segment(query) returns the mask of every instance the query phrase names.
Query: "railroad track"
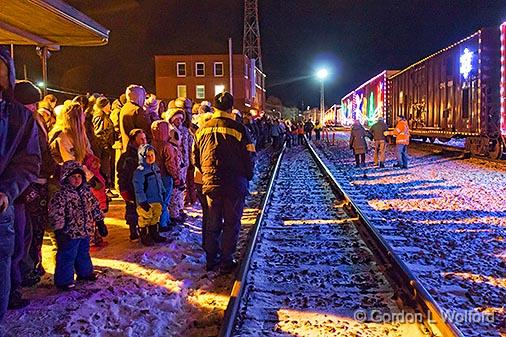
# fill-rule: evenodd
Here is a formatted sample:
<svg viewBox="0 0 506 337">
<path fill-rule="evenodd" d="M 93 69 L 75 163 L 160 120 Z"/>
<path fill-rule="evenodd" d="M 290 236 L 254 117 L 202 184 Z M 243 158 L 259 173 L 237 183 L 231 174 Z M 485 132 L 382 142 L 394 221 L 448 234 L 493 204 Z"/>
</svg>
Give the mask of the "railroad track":
<svg viewBox="0 0 506 337">
<path fill-rule="evenodd" d="M 439 307 L 388 245 L 368 222 L 335 180 L 311 147 L 305 148 L 297 147 L 293 149 L 284 149 L 279 158 L 244 258 L 237 276 L 219 336 L 354 336 L 461 336 L 460 332 L 450 323 L 444 320 Z"/>
</svg>

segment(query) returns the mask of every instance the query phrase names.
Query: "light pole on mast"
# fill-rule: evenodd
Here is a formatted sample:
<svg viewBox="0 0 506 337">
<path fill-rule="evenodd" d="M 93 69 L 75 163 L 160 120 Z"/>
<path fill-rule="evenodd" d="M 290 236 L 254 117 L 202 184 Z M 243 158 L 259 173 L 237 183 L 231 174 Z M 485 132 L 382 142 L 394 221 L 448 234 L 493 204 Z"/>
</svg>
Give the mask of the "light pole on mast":
<svg viewBox="0 0 506 337">
<path fill-rule="evenodd" d="M 316 74 L 318 78 L 319 78 L 321 83 L 320 92 L 320 125 L 324 126 L 323 125 L 323 119 L 325 106 L 324 91 L 324 81 L 328 76 L 328 70 L 324 68 L 321 68 Z"/>
</svg>

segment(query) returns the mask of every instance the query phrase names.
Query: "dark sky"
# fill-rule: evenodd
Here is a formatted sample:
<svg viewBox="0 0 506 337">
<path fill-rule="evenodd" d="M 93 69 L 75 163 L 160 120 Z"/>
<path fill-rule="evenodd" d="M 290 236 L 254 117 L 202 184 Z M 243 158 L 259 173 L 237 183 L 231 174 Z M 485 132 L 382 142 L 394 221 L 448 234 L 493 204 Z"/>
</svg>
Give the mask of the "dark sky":
<svg viewBox="0 0 506 337">
<path fill-rule="evenodd" d="M 498 25 L 506 19 L 506 1 L 463 0 L 453 1 L 434 0 L 430 1 L 334 0 L 258 0 L 264 71 L 267 75 L 268 95 L 279 96 L 286 105 L 319 105 L 319 82 L 312 76 L 319 65 L 327 65 L 332 71 L 325 87 L 327 105 L 338 102 L 342 96 L 384 69 L 400 69 L 471 34 L 481 27 Z M 233 37 L 235 52 L 242 52 L 243 0 L 66 0 L 72 5 L 111 30 L 109 44 L 103 47 L 85 48 L 65 47 L 50 58 L 49 85 L 82 91 L 96 91 L 117 97 L 129 83 L 141 83 L 149 90 L 154 90 L 154 54 L 227 53 L 227 37 Z M 22 75 L 23 64 L 27 65 L 28 77 L 35 80 L 40 78 L 39 64 L 33 48 L 17 47 L 16 58 L 18 77 Z"/>
</svg>

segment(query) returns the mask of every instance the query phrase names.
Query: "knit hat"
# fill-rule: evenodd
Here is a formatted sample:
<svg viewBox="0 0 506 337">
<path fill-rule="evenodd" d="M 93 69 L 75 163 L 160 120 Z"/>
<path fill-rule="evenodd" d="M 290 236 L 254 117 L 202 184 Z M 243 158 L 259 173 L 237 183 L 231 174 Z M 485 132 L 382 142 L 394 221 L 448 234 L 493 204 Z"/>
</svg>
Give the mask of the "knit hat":
<svg viewBox="0 0 506 337">
<path fill-rule="evenodd" d="M 16 101 L 24 105 L 34 104 L 38 102 L 42 99 L 42 95 L 40 89 L 31 82 L 26 80 L 21 80 L 16 82 L 14 89 L 14 97 Z"/>
<path fill-rule="evenodd" d="M 226 92 L 224 92 L 219 94 L 214 97 L 214 106 L 218 109 L 223 111 L 227 111 L 233 108 L 233 97 L 230 93 Z"/>
<path fill-rule="evenodd" d="M 167 120 L 169 121 L 175 116 L 179 114 L 182 116 L 183 122 L 185 119 L 185 114 L 183 110 L 178 108 L 172 108 L 167 111 Z"/>
<path fill-rule="evenodd" d="M 184 98 L 176 98 L 169 102 L 169 109 L 177 108 L 182 109 L 184 109 Z"/>
<path fill-rule="evenodd" d="M 95 102 L 96 107 L 100 109 L 104 109 L 108 104 L 110 104 L 109 100 L 105 97 L 102 96 L 102 97 L 97 98 Z"/>
<path fill-rule="evenodd" d="M 134 141 L 138 134 L 143 133 L 144 131 L 143 129 L 135 128 L 137 129 L 132 129 L 129 133 L 129 139 L 130 141 Z"/>
</svg>

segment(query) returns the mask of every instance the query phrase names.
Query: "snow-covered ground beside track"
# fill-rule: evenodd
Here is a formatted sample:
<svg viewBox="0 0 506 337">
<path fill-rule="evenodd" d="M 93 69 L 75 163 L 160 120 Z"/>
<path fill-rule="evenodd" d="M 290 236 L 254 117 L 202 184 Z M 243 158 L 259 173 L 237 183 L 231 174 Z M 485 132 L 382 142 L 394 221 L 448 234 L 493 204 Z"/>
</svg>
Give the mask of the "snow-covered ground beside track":
<svg viewBox="0 0 506 337">
<path fill-rule="evenodd" d="M 198 204 L 185 210 L 189 216 L 183 225 L 168 234 L 161 234 L 170 238 L 172 242 L 148 248 L 143 247 L 137 242 L 130 242 L 128 238 L 128 228 L 124 220 L 124 203 L 119 200 L 113 200 L 105 222 L 109 228 L 108 245 L 98 250 L 92 250 L 93 263 L 100 276 L 96 282 L 78 282 L 74 290 L 63 292 L 56 289 L 53 284 L 54 263 L 56 248 L 50 236 L 46 235 L 43 248 L 44 266 L 47 272 L 41 283 L 32 288 L 23 289 L 24 296 L 32 301 L 25 309 L 9 311 L 4 319 L 4 330 L 7 337 L 56 336 L 195 336 L 203 337 L 217 335 L 229 297 L 234 275 L 221 275 L 205 272 L 205 256 L 201 246 L 201 210 Z M 243 229 L 240 240 L 240 246 L 244 246 L 249 228 L 255 221 L 259 206 L 265 192 L 269 168 L 275 158 L 269 149 L 258 154 L 257 173 L 250 186 L 251 196 L 247 199 L 243 220 Z"/>
<path fill-rule="evenodd" d="M 394 162 L 394 148 L 390 145 L 387 151 L 387 169 L 372 168 L 372 151 L 367 154 L 368 166 L 364 169 L 355 169 L 353 156 L 348 147 L 349 134 L 336 132 L 336 145 L 319 144 L 315 146 L 318 152 L 348 193 L 360 206 L 428 290 L 466 336 L 506 336 L 506 164 L 494 163 L 474 158 L 462 160 L 456 155 L 444 155 L 440 156 L 414 149 L 409 150 L 410 159 L 408 171 L 391 168 Z"/>
</svg>

